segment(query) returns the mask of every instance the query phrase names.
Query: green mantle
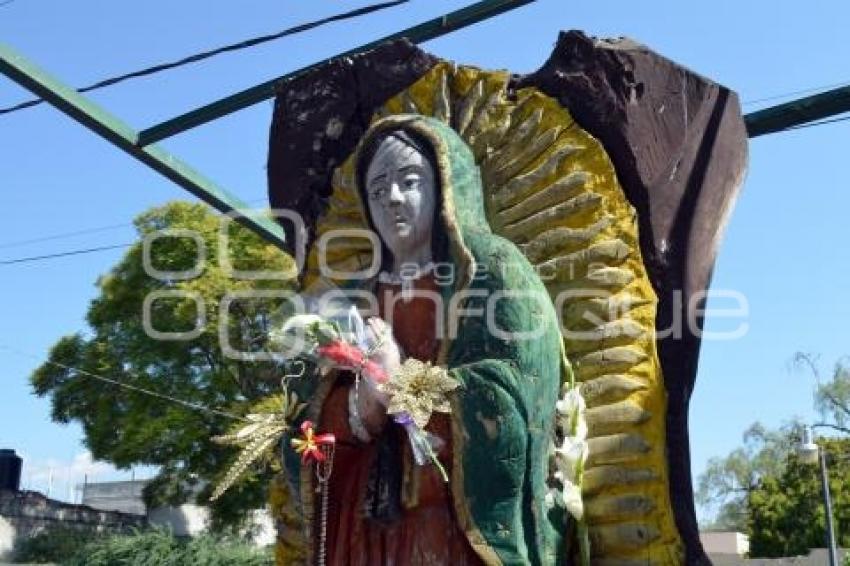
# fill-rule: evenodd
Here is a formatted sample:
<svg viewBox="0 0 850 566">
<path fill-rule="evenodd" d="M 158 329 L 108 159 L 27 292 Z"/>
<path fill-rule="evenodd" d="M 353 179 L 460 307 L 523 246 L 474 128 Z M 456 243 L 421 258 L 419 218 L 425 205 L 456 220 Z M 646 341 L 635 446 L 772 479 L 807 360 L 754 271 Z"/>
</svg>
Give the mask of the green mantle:
<svg viewBox="0 0 850 566">
<path fill-rule="evenodd" d="M 443 341 L 439 360 L 462 385 L 452 398 L 454 465 L 450 480 L 456 514 L 471 544 L 486 564 L 560 564 L 568 562 L 562 535 L 566 529 L 562 513 L 548 509 L 545 502 L 548 455 L 555 408 L 561 382 L 561 339 L 554 309 L 545 288 L 530 264 L 513 243 L 492 233 L 486 221 L 480 174 L 468 147 L 453 130 L 433 118 L 400 114 L 378 121 L 364 137 L 364 141 L 386 129 L 412 129 L 431 142 L 436 153 L 442 193 L 442 220 L 450 242 L 450 260 L 455 268 L 456 284 L 444 286 L 448 339 Z M 312 469 L 307 473 L 285 439 L 284 461 L 292 491 L 302 496 L 296 504 L 304 518 L 308 541 L 314 540 L 313 509 L 314 484 Z M 316 380 L 300 380 L 302 398 L 310 399 L 310 407 L 304 416 L 318 422 L 329 383 L 316 384 Z M 509 339 L 506 333 L 517 333 L 517 338 Z"/>
</svg>

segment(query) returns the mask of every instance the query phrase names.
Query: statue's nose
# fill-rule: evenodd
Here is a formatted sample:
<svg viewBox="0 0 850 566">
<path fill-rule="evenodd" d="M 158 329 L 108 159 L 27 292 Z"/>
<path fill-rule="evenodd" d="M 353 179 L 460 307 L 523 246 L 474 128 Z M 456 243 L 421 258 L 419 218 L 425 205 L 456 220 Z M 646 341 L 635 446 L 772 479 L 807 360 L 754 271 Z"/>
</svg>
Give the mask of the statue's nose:
<svg viewBox="0 0 850 566">
<path fill-rule="evenodd" d="M 398 205 L 402 203 L 404 199 L 403 194 L 400 187 L 398 183 L 393 182 L 390 187 L 389 196 L 389 200 L 390 204 Z"/>
</svg>

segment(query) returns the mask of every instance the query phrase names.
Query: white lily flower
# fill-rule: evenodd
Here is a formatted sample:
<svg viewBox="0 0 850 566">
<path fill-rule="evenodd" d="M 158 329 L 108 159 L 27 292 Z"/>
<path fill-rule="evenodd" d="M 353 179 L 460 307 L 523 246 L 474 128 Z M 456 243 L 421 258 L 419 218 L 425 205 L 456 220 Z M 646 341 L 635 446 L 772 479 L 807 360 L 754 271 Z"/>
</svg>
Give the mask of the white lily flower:
<svg viewBox="0 0 850 566">
<path fill-rule="evenodd" d="M 578 387 L 574 387 L 569 389 L 565 392 L 560 400 L 556 402 L 556 409 L 560 415 L 569 415 L 576 411 L 583 413 L 586 408 L 586 403 L 580 392 Z"/>
<path fill-rule="evenodd" d="M 556 402 L 556 411 L 559 415 L 558 419 L 559 425 L 564 434 L 582 440 L 587 439 L 587 425 L 585 416 L 586 404 L 578 388 L 574 387 L 566 391 L 561 400 Z"/>
<path fill-rule="evenodd" d="M 583 411 L 576 416 L 574 423 L 573 438 L 583 441 L 587 439 L 588 429 L 587 423 Z"/>
<path fill-rule="evenodd" d="M 584 510 L 580 486 L 565 480 L 562 493 L 564 504 L 567 510 L 576 520 L 581 521 L 583 517 Z"/>
<path fill-rule="evenodd" d="M 565 437 L 561 446 L 555 450 L 555 457 L 558 468 L 562 474 L 564 483 L 571 482 L 577 482 L 580 471 L 583 470 L 587 458 L 588 446 L 586 440 L 579 440 L 569 437 Z"/>
<path fill-rule="evenodd" d="M 564 506 L 569 514 L 580 522 L 584 519 L 584 509 L 581 486 L 584 467 L 588 456 L 586 409 L 586 403 L 578 387 L 574 386 L 565 390 L 561 398 L 556 403 L 557 426 L 564 439 L 559 447 L 554 447 L 555 470 L 553 478 L 561 484 L 560 502 L 556 496 L 546 499 L 547 504 L 551 501 Z"/>
</svg>

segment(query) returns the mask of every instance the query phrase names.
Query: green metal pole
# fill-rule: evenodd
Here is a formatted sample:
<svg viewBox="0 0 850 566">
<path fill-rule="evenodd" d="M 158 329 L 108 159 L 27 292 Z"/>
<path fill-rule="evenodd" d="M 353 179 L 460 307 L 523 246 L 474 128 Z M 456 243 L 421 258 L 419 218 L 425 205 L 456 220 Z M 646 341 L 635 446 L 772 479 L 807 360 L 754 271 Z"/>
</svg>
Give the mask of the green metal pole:
<svg viewBox="0 0 850 566">
<path fill-rule="evenodd" d="M 139 135 L 138 144 L 144 146 L 151 144 L 263 101 L 274 97 L 284 83 L 331 60 L 370 50 L 387 41 L 405 38 L 414 43 L 424 42 L 528 4 L 537 0 L 484 0 L 477 3 L 363 45 L 247 89 L 141 131 Z"/>
<path fill-rule="evenodd" d="M 137 146 L 138 134 L 121 120 L 70 87 L 51 76 L 8 46 L 0 44 L 0 71 L 8 77 L 119 148 L 168 178 L 223 213 L 236 212 L 235 220 L 255 231 L 266 240 L 285 249 L 285 238 L 283 228 L 272 219 L 259 213 L 254 213 L 246 203 L 202 175 L 174 156 L 157 146 L 141 147 Z"/>
<path fill-rule="evenodd" d="M 789 128 L 850 111 L 850 86 L 839 88 L 771 107 L 745 115 L 745 121 L 749 137 L 752 138 L 785 130 Z"/>
</svg>

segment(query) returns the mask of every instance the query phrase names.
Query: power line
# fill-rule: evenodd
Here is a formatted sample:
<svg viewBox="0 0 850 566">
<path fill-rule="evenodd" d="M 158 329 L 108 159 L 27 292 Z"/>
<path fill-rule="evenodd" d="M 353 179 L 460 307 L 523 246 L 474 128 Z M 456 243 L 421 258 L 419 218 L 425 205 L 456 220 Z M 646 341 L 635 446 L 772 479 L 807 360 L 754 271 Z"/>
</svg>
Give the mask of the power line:
<svg viewBox="0 0 850 566">
<path fill-rule="evenodd" d="M 194 410 L 228 418 L 235 420 L 246 421 L 247 419 L 222 410 L 191 402 L 127 383 L 93 373 L 85 370 L 48 359 L 43 362 L 70 371 L 76 372 L 80 375 L 88 377 L 129 390 L 153 397 L 168 401 L 181 406 Z M 10 347 L 6 345 L 0 344 L 0 348 L 22 356 L 40 361 L 41 358 L 18 349 Z"/>
<path fill-rule="evenodd" d="M 0 244 L 0 249 L 3 249 L 56 240 L 63 240 L 77 236 L 134 226 L 129 222 L 89 228 L 66 232 L 59 233 L 47 236 L 14 241 Z M 255 204 L 266 201 L 267 197 L 259 198 L 246 201 L 246 204 Z M 98 248 L 93 251 L 99 251 Z"/>
<path fill-rule="evenodd" d="M 0 261 L 0 265 L 7 265 L 27 263 L 49 259 L 92 253 L 109 250 L 128 247 L 133 244 L 118 244 L 60 252 Z M 45 237 L 0 244 L 0 248 L 5 248 L 44 241 L 64 239 L 73 236 L 118 228 L 132 225 L 128 223 L 118 224 L 63 233 Z M 788 131 L 832 124 L 850 120 L 850 115 L 790 126 L 776 131 Z M 252 204 L 266 199 L 262 198 L 247 202 Z"/>
<path fill-rule="evenodd" d="M 1 261 L 0 265 L 6 265 L 26 263 L 62 257 L 92 253 L 131 246 L 133 244 L 121 244 L 68 251 Z M 129 224 L 113 225 L 88 229 L 45 237 L 2 244 L 0 248 L 4 248 L 42 241 L 61 239 L 81 234 L 96 232 L 131 225 Z M 787 131 L 831 124 L 850 120 L 850 115 L 836 118 L 827 119 L 787 127 L 777 131 Z M 265 197 L 247 202 L 247 204 L 253 204 L 265 200 Z"/>
<path fill-rule="evenodd" d="M 765 97 L 746 101 L 741 104 L 746 106 L 764 102 L 786 98 L 793 96 L 837 88 L 847 86 L 850 82 L 844 81 L 845 82 L 836 83 L 803 89 Z"/>
<path fill-rule="evenodd" d="M 825 124 L 832 123 L 827 120 L 850 112 L 850 86 L 844 86 L 804 97 L 749 113 L 744 116 L 748 137 L 753 138 L 764 135 L 788 130 L 796 126 L 811 123 Z"/>
<path fill-rule="evenodd" d="M 850 115 L 835 118 L 827 119 L 815 122 L 806 123 L 788 127 L 783 131 L 787 131 L 812 127 L 817 126 L 825 125 L 850 120 Z"/>
<path fill-rule="evenodd" d="M 78 255 L 129 247 L 134 244 L 120 244 L 114 245 L 82 249 L 28 257 L 0 261 L 0 265 L 6 265 L 28 263 L 48 259 Z"/>
<path fill-rule="evenodd" d="M 360 8 L 318 20 L 291 27 L 276 33 L 257 37 L 185 57 L 176 61 L 161 64 L 99 81 L 93 84 L 78 89 L 78 92 L 83 93 L 113 85 L 127 80 L 151 75 L 183 66 L 199 62 L 223 53 L 236 51 L 252 47 L 287 36 L 304 32 L 331 23 L 354 18 L 409 2 L 411 0 L 394 0 Z M 0 115 L 10 113 L 41 104 L 44 100 L 38 99 L 33 99 L 5 108 L 0 108 Z"/>
<path fill-rule="evenodd" d="M 35 238 L 14 241 L 0 244 L 0 249 L 16 247 L 48 241 L 66 239 L 72 237 L 111 230 L 121 228 L 129 227 L 133 225 L 129 223 L 122 223 L 105 226 L 83 229 Z"/>
</svg>

